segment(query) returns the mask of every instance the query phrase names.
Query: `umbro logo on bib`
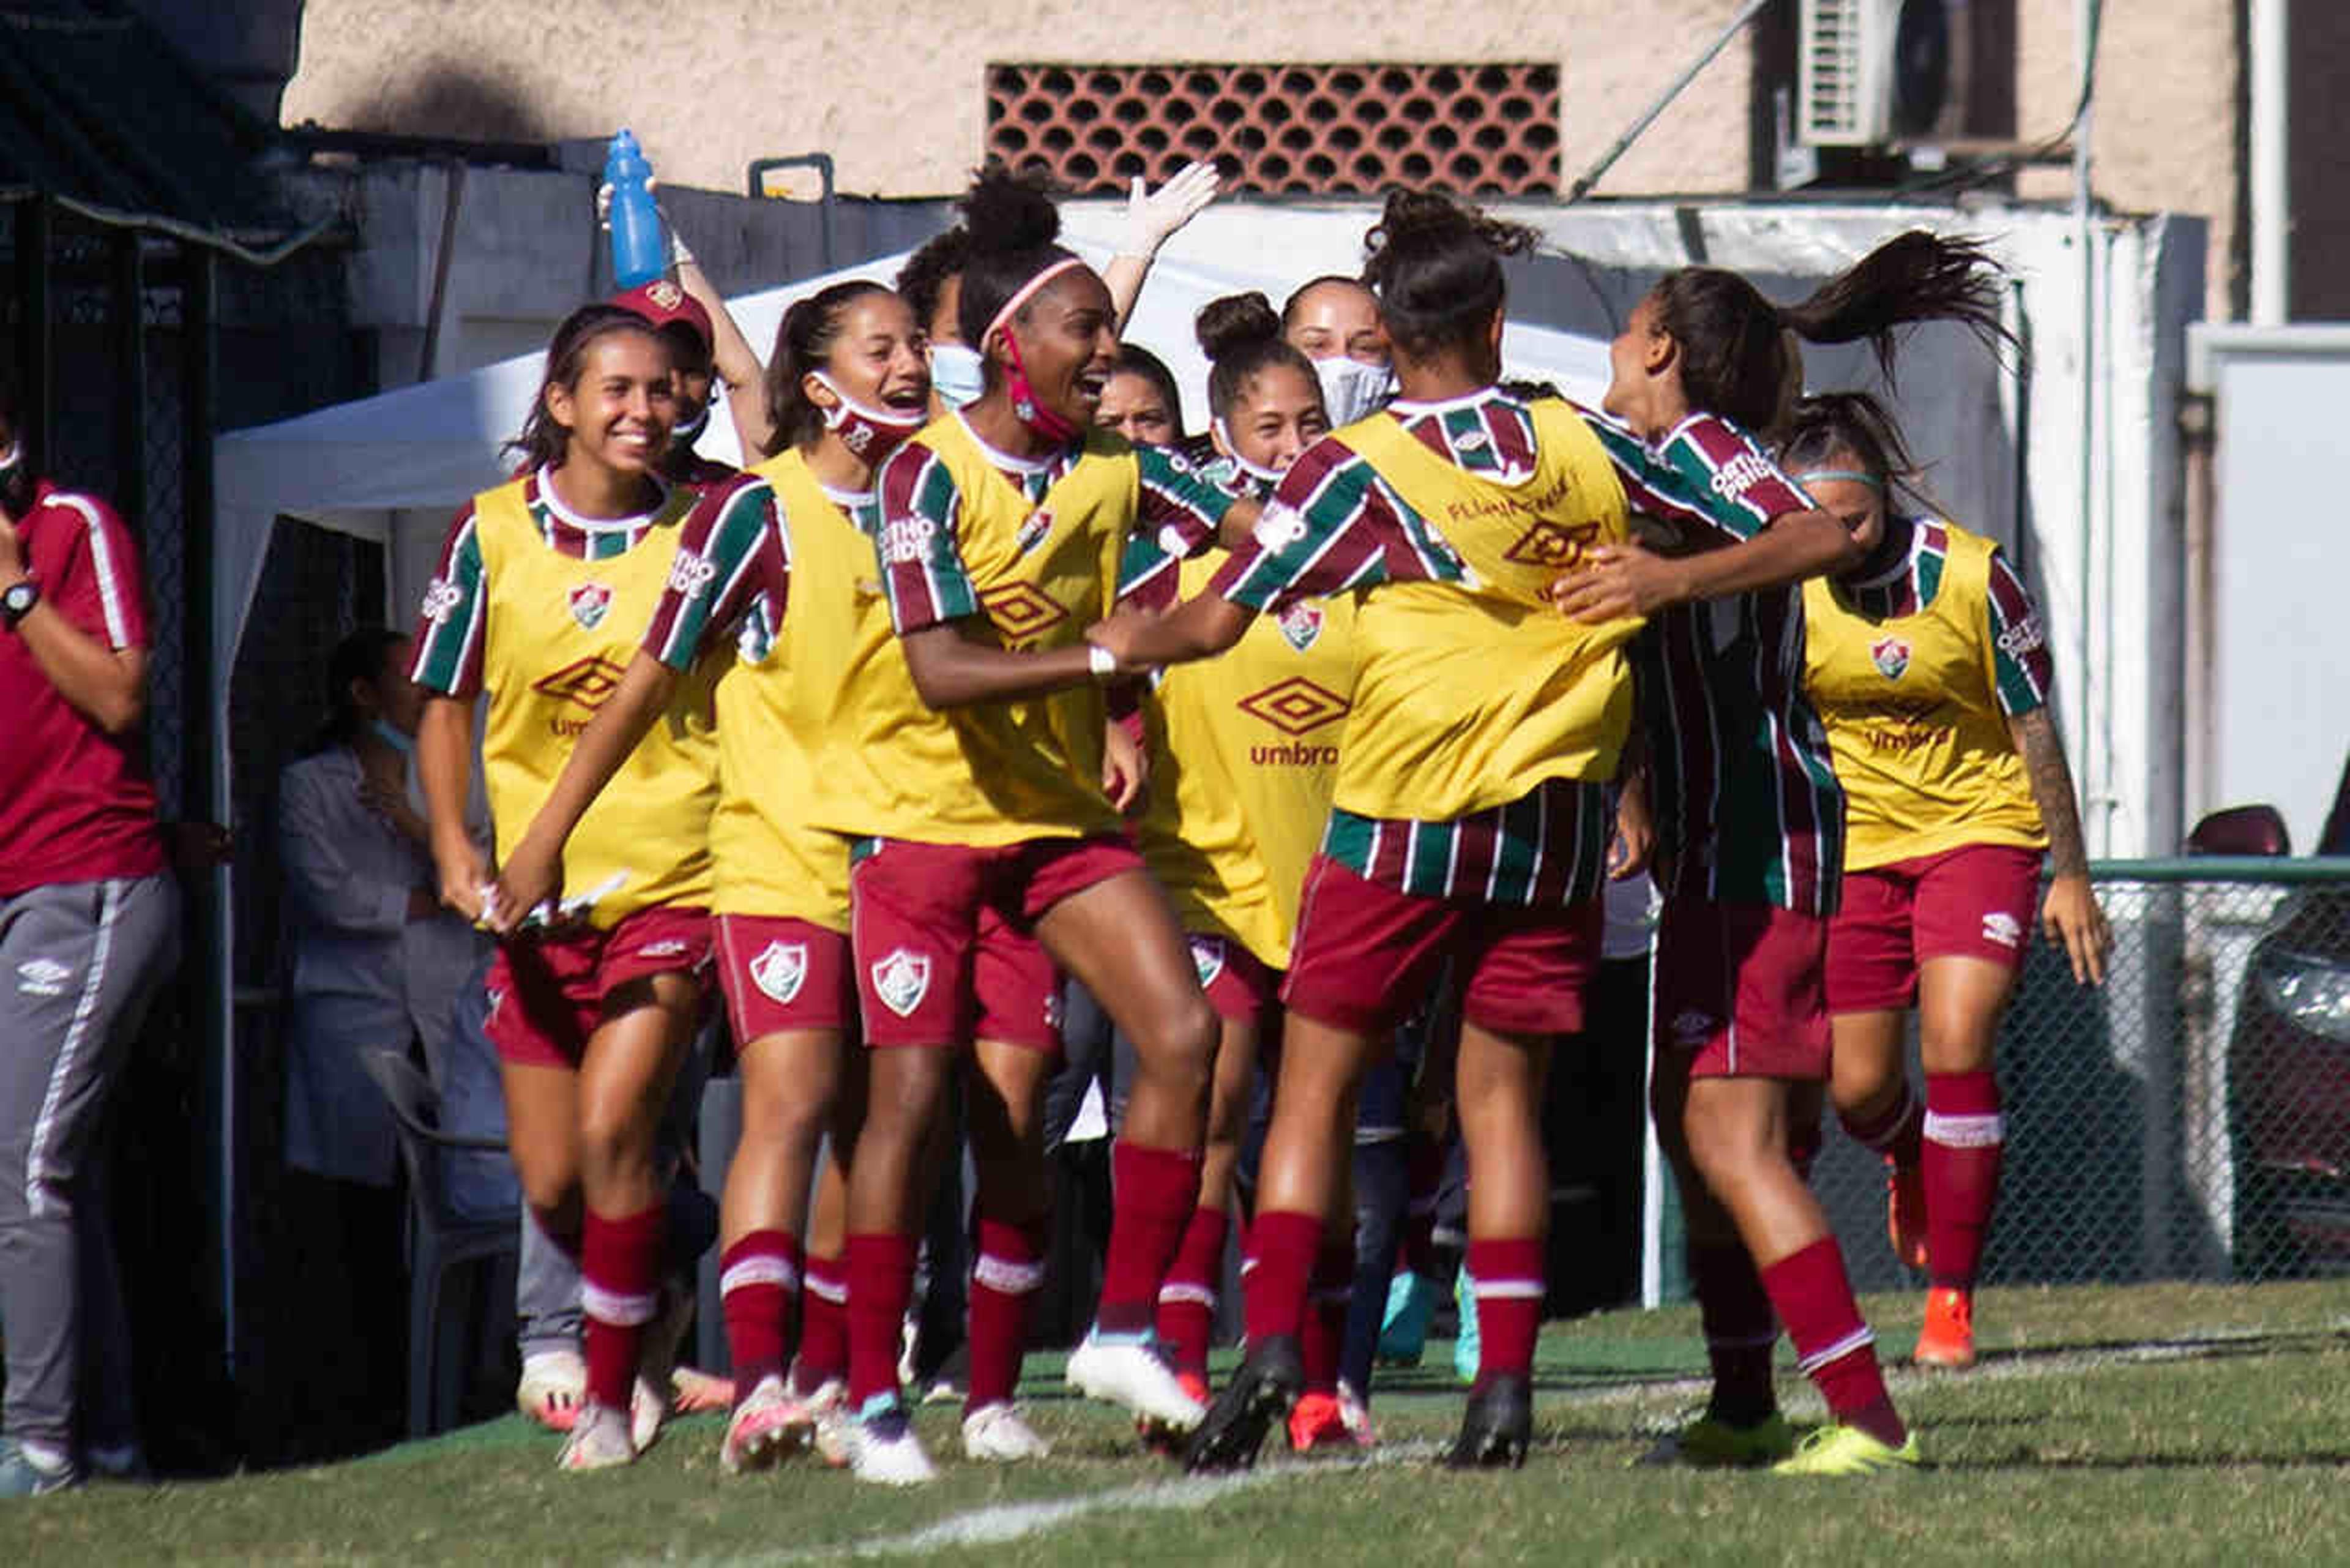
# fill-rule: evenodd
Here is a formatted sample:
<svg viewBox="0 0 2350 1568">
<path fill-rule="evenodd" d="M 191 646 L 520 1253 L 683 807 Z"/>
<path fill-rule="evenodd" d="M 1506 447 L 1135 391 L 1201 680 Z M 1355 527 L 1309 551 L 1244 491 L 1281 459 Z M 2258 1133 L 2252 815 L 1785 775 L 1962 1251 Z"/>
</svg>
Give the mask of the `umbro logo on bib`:
<svg viewBox="0 0 2350 1568">
<path fill-rule="evenodd" d="M 594 630 L 603 622 L 609 611 L 613 597 L 612 589 L 606 585 L 591 582 L 574 587 L 567 595 L 568 608 L 575 621 L 584 629 Z"/>
<path fill-rule="evenodd" d="M 927 994 L 931 974 L 931 964 L 930 957 L 899 947 L 871 966 L 870 974 L 878 998 L 893 1012 L 901 1018 L 909 1017 Z"/>
<path fill-rule="evenodd" d="M 805 942 L 785 943 L 778 940 L 770 942 L 749 964 L 751 977 L 761 992 L 779 1004 L 789 1004 L 800 992 L 807 972 L 808 950 Z"/>
</svg>

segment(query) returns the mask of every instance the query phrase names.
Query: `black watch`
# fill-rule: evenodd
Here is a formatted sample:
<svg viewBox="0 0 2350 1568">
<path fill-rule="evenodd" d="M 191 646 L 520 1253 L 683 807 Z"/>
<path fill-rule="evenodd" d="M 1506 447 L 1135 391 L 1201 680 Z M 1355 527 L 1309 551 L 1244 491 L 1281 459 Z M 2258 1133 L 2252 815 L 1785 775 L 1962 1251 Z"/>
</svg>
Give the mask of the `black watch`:
<svg viewBox="0 0 2350 1568">
<path fill-rule="evenodd" d="M 14 631 L 24 618 L 40 601 L 40 588 L 36 579 L 27 576 L 0 593 L 0 621 L 9 631 Z"/>
</svg>

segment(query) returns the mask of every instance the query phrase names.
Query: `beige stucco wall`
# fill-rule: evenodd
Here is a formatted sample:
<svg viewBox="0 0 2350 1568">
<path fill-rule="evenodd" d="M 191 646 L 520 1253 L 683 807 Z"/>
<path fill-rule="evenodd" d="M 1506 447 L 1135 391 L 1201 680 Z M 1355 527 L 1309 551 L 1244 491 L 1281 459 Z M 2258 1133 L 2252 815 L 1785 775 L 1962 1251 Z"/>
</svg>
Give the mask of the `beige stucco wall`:
<svg viewBox="0 0 2350 1568">
<path fill-rule="evenodd" d="M 955 190 L 982 144 L 986 61 L 1558 60 L 1563 70 L 1563 177 L 1572 180 L 1738 8 L 1739 0 L 1555 0 L 1462 7 L 1454 0 L 1337 0 L 1304 11 L 1241 0 L 1139 5 L 1128 0 L 914 0 L 891 9 L 727 0 L 575 0 L 562 6 L 486 0 L 307 0 L 298 71 L 283 99 L 285 121 L 487 138 L 554 139 L 598 136 L 629 123 L 670 182 L 738 191 L 752 159 L 821 149 L 834 154 L 841 190 L 890 195 L 931 195 Z M 2234 214 L 2234 8 L 2217 0 L 2133 0 L 2107 5 L 2095 146 L 2096 192 L 2123 209 L 2194 212 L 2210 216 L 2214 314 L 2224 314 Z M 1750 57 L 1743 39 L 1724 52 L 1606 179 L 1607 194 L 1734 192 L 1746 184 Z M 2017 0 L 2019 123 L 2026 138 L 2061 129 L 2078 90 L 2073 0 Z M 2052 171 L 2025 181 L 2026 194 L 2063 195 L 2070 180 Z"/>
</svg>

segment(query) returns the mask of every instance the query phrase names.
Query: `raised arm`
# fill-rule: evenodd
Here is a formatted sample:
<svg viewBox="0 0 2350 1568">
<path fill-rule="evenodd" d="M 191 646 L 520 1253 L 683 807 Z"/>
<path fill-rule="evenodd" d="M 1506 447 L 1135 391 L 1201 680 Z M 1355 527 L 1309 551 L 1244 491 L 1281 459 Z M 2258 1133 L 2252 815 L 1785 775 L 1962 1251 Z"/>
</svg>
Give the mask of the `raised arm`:
<svg viewBox="0 0 2350 1568">
<path fill-rule="evenodd" d="M 766 402 L 763 361 L 729 311 L 723 297 L 672 227 L 671 234 L 678 284 L 707 310 L 712 325 L 714 369 L 725 388 L 730 410 L 746 463 L 765 452 L 774 431 Z"/>
<path fill-rule="evenodd" d="M 1213 199 L 1220 177 L 1212 163 L 1191 162 L 1152 193 L 1139 176 L 1131 182 L 1126 226 L 1117 251 L 1101 275 L 1112 299 L 1116 330 L 1122 336 L 1159 247 Z"/>
</svg>

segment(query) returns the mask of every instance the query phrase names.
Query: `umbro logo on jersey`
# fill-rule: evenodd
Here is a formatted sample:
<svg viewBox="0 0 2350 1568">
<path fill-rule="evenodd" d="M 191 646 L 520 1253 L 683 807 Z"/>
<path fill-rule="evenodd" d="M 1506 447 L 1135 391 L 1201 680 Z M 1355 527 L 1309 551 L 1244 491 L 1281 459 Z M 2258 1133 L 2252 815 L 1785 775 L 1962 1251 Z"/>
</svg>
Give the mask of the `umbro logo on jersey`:
<svg viewBox="0 0 2350 1568">
<path fill-rule="evenodd" d="M 1599 530 L 1597 524 L 1569 526 L 1545 519 L 1536 521 L 1504 552 L 1503 558 L 1515 563 L 1552 568 L 1565 568 L 1580 561 L 1588 545 L 1597 537 Z"/>
<path fill-rule="evenodd" d="M 1039 507 L 1023 523 L 1015 536 L 1015 553 L 1022 556 L 1026 555 L 1043 542 L 1051 531 L 1054 520 L 1051 508 Z"/>
<path fill-rule="evenodd" d="M 1982 934 L 1985 940 L 2000 946 L 2012 950 L 2020 946 L 2022 933 L 2021 922 L 2012 915 L 2003 911 L 1994 911 L 1984 915 L 1982 922 Z"/>
<path fill-rule="evenodd" d="M 705 556 L 694 551 L 680 549 L 673 559 L 667 581 L 670 590 L 689 597 L 698 595 L 713 581 L 717 574 L 716 566 Z"/>
<path fill-rule="evenodd" d="M 1771 463 L 1760 454 L 1751 451 L 1742 451 L 1718 470 L 1710 480 L 1710 488 L 1726 499 L 1735 499 L 1753 486 L 1773 477 L 1774 471 Z"/>
<path fill-rule="evenodd" d="M 568 591 L 567 603 L 572 618 L 584 629 L 594 630 L 603 622 L 609 611 L 614 595 L 608 586 L 592 582 L 580 584 Z"/>
<path fill-rule="evenodd" d="M 463 594 L 455 585 L 445 578 L 435 578 L 430 584 L 422 598 L 421 609 L 422 618 L 434 625 L 443 624 L 463 601 Z"/>
<path fill-rule="evenodd" d="M 1221 940 L 1195 936 L 1189 939 L 1190 950 L 1202 989 L 1211 985 L 1223 971 L 1226 960 Z"/>
<path fill-rule="evenodd" d="M 556 700 L 577 704 L 591 712 L 598 709 L 618 687 L 624 673 L 620 666 L 600 657 L 591 656 L 570 663 L 533 683 L 532 691 Z"/>
<path fill-rule="evenodd" d="M 1889 680 L 1898 680 L 1909 667 L 1912 647 L 1906 641 L 1898 638 L 1887 637 L 1873 642 L 1870 649 L 1872 659 L 1882 675 Z"/>
<path fill-rule="evenodd" d="M 1066 608 L 1041 588 L 1031 583 L 1018 582 L 986 590 L 979 596 L 980 606 L 1004 636 L 1014 642 L 1025 641 L 1068 617 Z"/>
<path fill-rule="evenodd" d="M 1294 604 L 1281 613 L 1278 623 L 1284 638 L 1296 652 L 1305 653 L 1318 640 L 1325 623 L 1325 612 L 1321 606 L 1300 601 Z"/>
<path fill-rule="evenodd" d="M 49 958 L 36 958 L 17 964 L 18 990 L 24 994 L 48 997 L 62 996 L 74 972 L 69 966 Z"/>
<path fill-rule="evenodd" d="M 638 956 L 654 958 L 683 957 L 690 951 L 689 945 L 683 939 L 667 938 L 644 944 L 636 950 Z"/>
<path fill-rule="evenodd" d="M 870 967 L 870 975 L 878 999 L 899 1018 L 909 1017 L 927 994 L 931 974 L 931 962 L 930 957 L 899 947 Z"/>
<path fill-rule="evenodd" d="M 1347 700 L 1303 677 L 1291 677 L 1239 700 L 1237 707 L 1294 739 L 1344 718 L 1351 707 Z"/>
<path fill-rule="evenodd" d="M 779 1004 L 790 1004 L 801 992 L 807 972 L 808 949 L 805 942 L 787 943 L 775 940 L 752 960 L 749 969 L 752 979 L 761 992 Z"/>
</svg>

